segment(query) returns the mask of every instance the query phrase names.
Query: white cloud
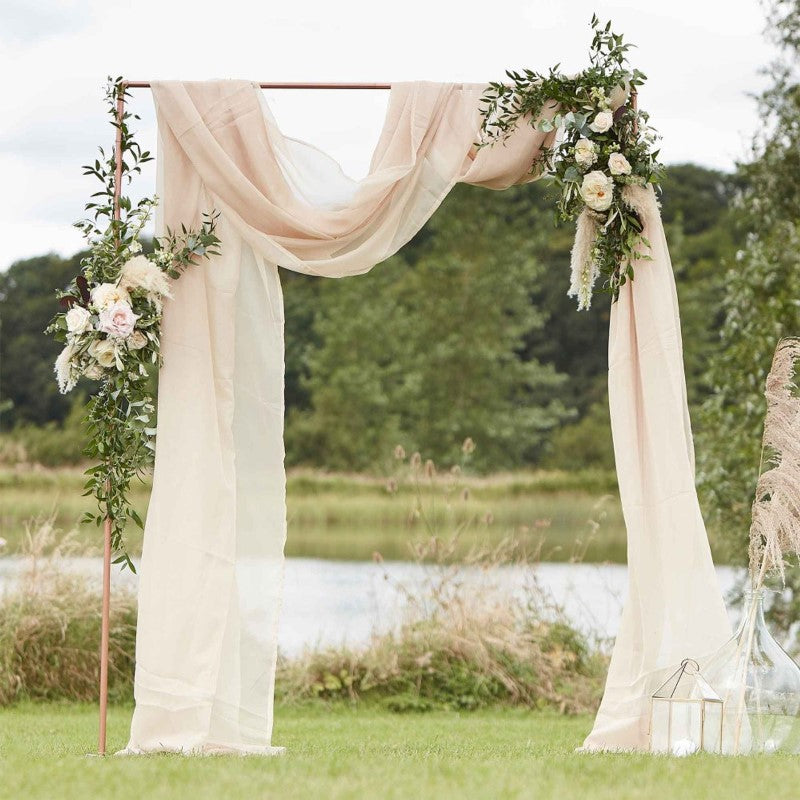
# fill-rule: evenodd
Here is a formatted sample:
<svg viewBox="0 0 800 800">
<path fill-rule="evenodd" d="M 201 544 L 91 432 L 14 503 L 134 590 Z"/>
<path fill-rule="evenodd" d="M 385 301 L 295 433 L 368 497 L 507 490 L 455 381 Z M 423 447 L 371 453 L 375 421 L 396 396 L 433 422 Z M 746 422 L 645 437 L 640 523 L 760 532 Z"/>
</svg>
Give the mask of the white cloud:
<svg viewBox="0 0 800 800">
<path fill-rule="evenodd" d="M 309 0 L 273 11 L 274 4 L 237 0 L 192 2 L 96 0 L 73 2 L 4 0 L 0 15 L 0 68 L 4 77 L 4 113 L 0 122 L 0 164 L 4 190 L 0 206 L 1 269 L 13 260 L 51 250 L 70 254 L 81 243 L 70 223 L 80 216 L 92 184 L 80 176 L 80 165 L 94 158 L 95 147 L 112 141 L 100 97 L 107 73 L 133 79 L 239 77 L 270 80 L 406 80 L 481 81 L 501 78 L 506 68 L 543 68 L 560 61 L 567 72 L 583 67 L 589 39 L 588 21 L 595 10 L 638 46 L 631 59 L 650 76 L 640 99 L 664 137 L 662 155 L 667 162 L 691 161 L 726 169 L 746 154 L 745 144 L 758 125 L 755 104 L 747 97 L 764 83 L 758 72 L 773 55 L 759 33 L 764 21 L 758 0 L 738 0 L 735 14 L 724 0 L 614 3 L 577 0 L 565 5 L 542 0 L 507 0 L 502 3 L 408 0 L 402 7 L 346 0 L 333 3 Z M 284 132 L 320 146 L 339 160 L 350 174 L 364 174 L 381 125 L 386 93 L 272 92 L 267 97 Z M 151 98 L 140 90 L 131 106 L 142 114 L 139 139 L 144 146 L 154 146 L 155 126 Z M 153 191 L 153 170 L 147 171 L 137 187 L 144 193 Z"/>
</svg>

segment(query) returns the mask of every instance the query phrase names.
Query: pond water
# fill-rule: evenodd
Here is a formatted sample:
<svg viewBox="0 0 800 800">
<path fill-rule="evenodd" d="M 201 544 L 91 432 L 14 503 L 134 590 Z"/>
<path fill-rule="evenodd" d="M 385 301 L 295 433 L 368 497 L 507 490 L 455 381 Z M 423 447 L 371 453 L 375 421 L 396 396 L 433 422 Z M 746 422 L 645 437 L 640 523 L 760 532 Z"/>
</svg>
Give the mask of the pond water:
<svg viewBox="0 0 800 800">
<path fill-rule="evenodd" d="M 284 601 L 279 633 L 279 645 L 284 655 L 291 656 L 317 646 L 345 644 L 356 645 L 366 642 L 372 633 L 393 628 L 401 621 L 408 608 L 408 597 L 424 597 L 426 587 L 440 575 L 440 568 L 401 561 L 380 563 L 340 561 L 308 558 L 289 558 L 286 562 Z M 530 567 L 502 566 L 487 570 L 465 567 L 459 569 L 456 579 L 470 588 L 500 587 L 511 592 L 530 592 L 532 586 L 549 604 L 558 606 L 577 628 L 600 639 L 608 639 L 616 635 L 627 586 L 627 568 L 622 564 L 545 563 Z M 15 577 L 29 563 L 19 558 L 0 558 L 0 591 L 12 585 Z M 68 567 L 84 574 L 96 576 L 99 584 L 102 566 L 99 558 L 68 559 Z M 717 567 L 721 589 L 726 593 L 733 587 L 739 572 L 731 567 Z M 136 576 L 128 571 L 118 572 L 112 572 L 112 586 L 135 589 Z M 258 585 L 245 579 L 244 584 Z"/>
</svg>

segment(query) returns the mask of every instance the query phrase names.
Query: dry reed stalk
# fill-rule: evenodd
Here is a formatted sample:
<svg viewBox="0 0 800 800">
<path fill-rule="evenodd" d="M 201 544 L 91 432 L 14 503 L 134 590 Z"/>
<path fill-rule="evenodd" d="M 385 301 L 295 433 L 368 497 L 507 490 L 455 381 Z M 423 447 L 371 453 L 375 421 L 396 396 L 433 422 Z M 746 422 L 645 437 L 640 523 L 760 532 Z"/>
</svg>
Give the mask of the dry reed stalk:
<svg viewBox="0 0 800 800">
<path fill-rule="evenodd" d="M 800 553 L 800 399 L 794 379 L 796 362 L 800 355 L 800 338 L 784 338 L 778 343 L 766 382 L 765 393 L 767 404 L 762 444 L 761 467 L 752 508 L 749 549 L 751 580 L 754 589 L 758 589 L 769 571 L 777 571 L 783 580 L 786 555 Z"/>
<path fill-rule="evenodd" d="M 760 590 L 769 572 L 777 572 L 784 582 L 786 556 L 800 554 L 800 399 L 795 382 L 795 367 L 800 354 L 800 338 L 788 337 L 778 342 L 765 384 L 766 409 L 759 472 L 752 509 L 752 518 L 749 536 L 749 566 L 751 588 L 753 592 Z M 749 658 L 753 645 L 758 604 L 751 602 L 744 634 L 737 647 L 735 657 L 737 665 L 744 654 Z M 734 754 L 739 752 L 744 715 L 746 688 L 746 675 L 742 675 L 737 697 Z"/>
</svg>

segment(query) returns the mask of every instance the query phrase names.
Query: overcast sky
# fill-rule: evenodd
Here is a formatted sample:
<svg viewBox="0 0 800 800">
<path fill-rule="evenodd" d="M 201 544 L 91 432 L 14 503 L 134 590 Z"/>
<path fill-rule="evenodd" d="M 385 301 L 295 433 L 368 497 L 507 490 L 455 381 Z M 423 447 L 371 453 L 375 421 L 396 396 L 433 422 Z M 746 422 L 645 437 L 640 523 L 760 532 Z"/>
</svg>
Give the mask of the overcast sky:
<svg viewBox="0 0 800 800">
<path fill-rule="evenodd" d="M 94 182 L 80 175 L 80 165 L 94 159 L 96 145 L 112 142 L 101 99 L 106 74 L 122 75 L 130 79 L 184 79 L 239 78 L 282 81 L 353 81 L 386 82 L 417 79 L 478 82 L 501 79 L 506 68 L 544 68 L 559 62 L 567 73 L 585 67 L 591 14 L 613 20 L 615 29 L 638 46 L 630 60 L 650 77 L 639 101 L 663 136 L 662 157 L 668 163 L 690 161 L 727 170 L 747 154 L 747 144 L 759 125 L 751 95 L 765 84 L 759 72 L 775 55 L 763 37 L 764 15 L 758 0 L 675 0 L 612 2 L 537 0 L 407 0 L 396 2 L 235 0 L 179 2 L 168 0 L 0 0 L 0 71 L 4 96 L 0 128 L 0 243 L 0 270 L 17 259 L 53 251 L 69 255 L 81 246 L 81 237 L 70 224 L 80 216 Z M 380 129 L 386 102 L 386 92 L 282 92 L 266 93 L 284 133 L 310 141 L 334 155 L 354 178 L 364 174 Z M 153 103 L 147 90 L 138 90 L 132 106 L 142 117 L 138 138 L 145 147 L 155 146 Z M 137 194 L 153 192 L 153 168 L 140 179 Z"/>
</svg>

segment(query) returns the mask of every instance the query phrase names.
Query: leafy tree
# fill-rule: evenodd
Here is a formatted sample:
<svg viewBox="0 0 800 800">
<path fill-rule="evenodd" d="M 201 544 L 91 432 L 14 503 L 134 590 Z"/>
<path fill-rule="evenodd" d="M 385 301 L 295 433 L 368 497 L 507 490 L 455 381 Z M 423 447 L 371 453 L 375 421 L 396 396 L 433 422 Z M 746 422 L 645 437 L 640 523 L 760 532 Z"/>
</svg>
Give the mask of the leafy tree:
<svg viewBox="0 0 800 800">
<path fill-rule="evenodd" d="M 525 360 L 533 359 L 550 364 L 566 378 L 557 395 L 564 404 L 575 409 L 581 418 L 594 402 L 603 401 L 606 395 L 608 327 L 611 299 L 610 294 L 596 293 L 590 311 L 577 313 L 575 299 L 568 297 L 570 253 L 574 237 L 574 225 L 557 222 L 553 208 L 558 191 L 544 180 L 515 191 L 508 199 L 517 225 L 526 232 L 536 259 L 542 266 L 531 288 L 531 302 L 547 315 L 543 326 L 534 328 L 525 336 L 521 356 Z"/>
<path fill-rule="evenodd" d="M 584 469 L 590 466 L 608 470 L 614 470 L 614 458 L 607 398 L 603 402 L 595 402 L 583 417 L 575 423 L 562 427 L 553 435 L 549 454 L 545 461 L 546 466 L 567 471 Z"/>
<path fill-rule="evenodd" d="M 309 373 L 309 359 L 314 347 L 319 345 L 319 338 L 314 330 L 314 321 L 318 308 L 321 282 L 313 276 L 287 271 L 283 271 L 281 276 L 284 299 L 285 337 L 285 404 L 288 411 L 295 409 L 302 410 L 310 407 L 310 396 L 306 383 Z"/>
<path fill-rule="evenodd" d="M 320 344 L 306 348 L 304 357 L 307 374 L 300 379 L 300 387 L 310 396 L 311 408 L 289 408 L 286 433 L 287 460 L 291 463 L 310 463 L 334 469 L 368 469 L 389 453 L 401 437 L 400 413 L 407 394 L 405 388 L 408 381 L 406 353 L 410 328 L 407 311 L 399 302 L 397 288 L 407 267 L 398 256 L 365 275 L 342 280 L 318 281 L 319 308 L 314 316 L 313 336 Z"/>
<path fill-rule="evenodd" d="M 484 468 L 516 464 L 609 465 L 611 456 L 607 422 L 607 337 L 610 297 L 597 294 L 591 312 L 576 314 L 574 301 L 566 296 L 572 225 L 554 225 L 552 188 L 542 181 L 500 193 L 459 186 L 402 253 L 363 277 L 329 281 L 288 272 L 282 274 L 286 325 L 287 456 L 290 463 L 306 462 L 344 468 L 373 468 L 402 437 L 406 447 L 429 448 L 443 458 L 465 436 L 485 430 L 475 461 Z M 725 313 L 720 301 L 727 281 L 721 260 L 729 262 L 744 240 L 734 229 L 730 204 L 745 180 L 693 165 L 676 165 L 668 169 L 663 204 L 680 296 L 690 401 L 696 406 L 708 395 L 707 357 L 721 346 L 718 331 Z M 19 262 L 0 278 L 0 382 L 3 425 L 61 423 L 69 408 L 52 380 L 53 346 L 41 333 L 54 308 L 53 289 L 74 276 L 79 258 L 42 257 Z"/>
<path fill-rule="evenodd" d="M 61 421 L 69 411 L 70 401 L 59 393 L 53 374 L 53 365 L 60 349 L 59 344 L 42 333 L 57 309 L 55 289 L 66 286 L 78 271 L 83 252 L 68 259 L 51 254 L 15 262 L 6 272 L 0 272 L 0 404 L 4 410 L 2 417 L 3 429 L 24 422 L 43 424 L 49 421 Z"/>
<path fill-rule="evenodd" d="M 313 409 L 289 419 L 290 455 L 337 467 L 360 468 L 376 463 L 398 441 L 440 459 L 450 460 L 463 439 L 470 435 L 479 443 L 474 463 L 484 467 L 514 466 L 536 457 L 550 430 L 569 414 L 554 392 L 563 380 L 552 367 L 519 357 L 526 335 L 543 325 L 546 317 L 530 303 L 530 291 L 542 268 L 534 258 L 535 242 L 513 211 L 514 193 L 503 204 L 492 198 L 497 213 L 486 214 L 481 191 L 464 187 L 452 193 L 443 210 L 429 224 L 424 243 L 415 242 L 413 265 L 399 255 L 362 277 L 323 286 L 315 329 L 322 343 L 310 358 L 309 386 Z"/>
<path fill-rule="evenodd" d="M 546 267 L 537 259 L 538 237 L 531 234 L 527 219 L 519 211 L 526 188 L 490 196 L 494 213 L 487 214 L 485 190 L 459 186 L 448 201 L 447 213 L 431 219 L 434 243 L 408 276 L 405 290 L 408 306 L 416 311 L 410 371 L 419 376 L 419 393 L 408 411 L 406 428 L 409 435 L 417 435 L 420 449 L 450 460 L 457 459 L 456 449 L 468 435 L 478 444 L 473 463 L 484 468 L 506 468 L 537 461 L 552 430 L 573 415 L 561 398 L 565 379 L 553 366 L 522 354 L 528 336 L 542 333 L 551 314 L 531 300 L 533 292 Z"/>
<path fill-rule="evenodd" d="M 719 300 L 725 290 L 727 265 L 732 265 L 737 251 L 744 243 L 744 236 L 735 223 L 734 200 L 741 191 L 743 182 L 740 176 L 727 174 L 690 164 L 669 166 L 663 185 L 662 208 L 679 297 L 684 349 L 684 360 L 690 406 L 696 413 L 711 391 L 707 375 L 709 359 L 720 347 L 719 332 L 724 313 Z M 701 423 L 701 414 L 693 413 L 692 418 L 697 430 Z"/>
<path fill-rule="evenodd" d="M 746 560 L 750 507 L 758 471 L 762 425 L 765 411 L 764 382 L 779 337 L 800 332 L 800 275 L 797 258 L 800 231 L 800 92 L 798 74 L 800 1 L 796 0 L 774 0 L 769 5 L 770 34 L 781 47 L 782 56 L 770 69 L 772 84 L 759 100 L 763 131 L 754 142 L 752 162 L 741 167 L 741 174 L 748 184 L 737 210 L 744 230 L 750 231 L 745 245 L 727 271 L 718 302 L 722 315 L 719 350 L 711 359 L 707 380 L 713 391 L 704 404 L 698 475 L 706 502 L 716 525 L 726 531 L 733 556 Z"/>
</svg>

